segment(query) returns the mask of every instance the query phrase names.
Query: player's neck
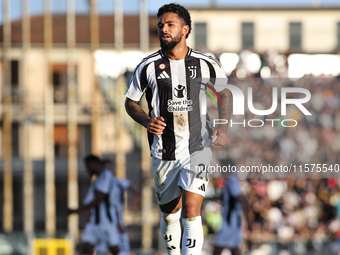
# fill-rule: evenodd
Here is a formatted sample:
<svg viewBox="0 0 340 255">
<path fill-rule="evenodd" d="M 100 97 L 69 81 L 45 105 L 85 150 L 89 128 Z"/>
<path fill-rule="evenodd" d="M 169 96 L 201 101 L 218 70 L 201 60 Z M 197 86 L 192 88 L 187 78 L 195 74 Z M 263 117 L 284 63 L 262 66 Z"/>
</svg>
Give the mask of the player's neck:
<svg viewBox="0 0 340 255">
<path fill-rule="evenodd" d="M 163 50 L 164 55 L 169 59 L 172 60 L 179 60 L 184 59 L 187 54 L 188 50 L 189 50 L 186 44 L 186 43 L 181 44 L 180 42 L 175 48 L 170 51 L 165 51 Z"/>
</svg>

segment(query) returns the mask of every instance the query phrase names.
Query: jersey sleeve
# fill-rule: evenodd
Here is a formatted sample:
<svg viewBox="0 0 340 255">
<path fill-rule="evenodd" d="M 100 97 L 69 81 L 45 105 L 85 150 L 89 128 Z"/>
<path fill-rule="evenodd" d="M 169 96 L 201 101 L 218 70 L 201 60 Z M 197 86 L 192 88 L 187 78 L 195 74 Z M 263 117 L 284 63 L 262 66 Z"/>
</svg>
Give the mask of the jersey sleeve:
<svg viewBox="0 0 340 255">
<path fill-rule="evenodd" d="M 91 185 L 83 201 L 83 204 L 87 205 L 88 204 L 94 200 L 95 199 L 93 190 L 93 186 Z"/>
<path fill-rule="evenodd" d="M 130 99 L 134 101 L 140 101 L 140 100 L 144 93 L 147 87 L 147 83 L 146 70 L 147 66 L 146 66 L 145 62 L 141 62 L 136 68 L 129 83 L 128 87 L 124 95 Z"/>
<path fill-rule="evenodd" d="M 211 86 L 213 86 L 217 93 L 221 91 L 225 88 L 223 85 L 227 85 L 228 80 L 222 67 L 220 63 L 216 60 L 210 56 L 206 55 L 199 55 L 206 65 L 209 70 L 208 75 L 209 73 L 209 77 L 205 76 L 202 77 L 202 81 L 205 82 Z"/>
<path fill-rule="evenodd" d="M 223 78 L 227 79 L 226 75 L 221 65 L 217 60 L 214 59 L 210 61 L 210 62 L 214 68 L 214 69 L 216 73 L 216 78 Z"/>
<path fill-rule="evenodd" d="M 214 87 L 217 92 L 223 91 L 222 90 L 224 89 L 223 85 L 227 85 L 228 81 L 228 79 L 221 65 L 217 60 L 213 59 L 211 59 L 210 62 L 212 66 L 215 73 L 215 77 L 212 78 L 216 78 L 214 84 L 215 82 Z"/>
<path fill-rule="evenodd" d="M 236 197 L 242 194 L 242 190 L 241 189 L 237 178 L 229 178 L 227 181 L 228 191 L 229 189 L 230 194 L 234 197 Z"/>
<path fill-rule="evenodd" d="M 107 172 L 103 172 L 105 173 L 100 174 L 95 182 L 95 190 L 99 191 L 105 194 L 108 194 L 110 190 L 111 183 L 110 182 L 111 179 L 108 173 Z"/>
<path fill-rule="evenodd" d="M 118 183 L 124 190 L 130 187 L 131 183 L 129 180 L 125 179 L 117 179 Z"/>
</svg>

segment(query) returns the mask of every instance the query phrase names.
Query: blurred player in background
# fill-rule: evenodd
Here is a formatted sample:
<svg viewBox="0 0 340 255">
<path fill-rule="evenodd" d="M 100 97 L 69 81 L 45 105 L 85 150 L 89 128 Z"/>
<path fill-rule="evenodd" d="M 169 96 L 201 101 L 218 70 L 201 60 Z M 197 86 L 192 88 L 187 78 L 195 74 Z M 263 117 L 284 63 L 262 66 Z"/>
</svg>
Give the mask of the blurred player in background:
<svg viewBox="0 0 340 255">
<path fill-rule="evenodd" d="M 129 237 L 126 225 L 123 218 L 124 208 L 124 204 L 125 200 L 124 195 L 124 191 L 129 188 L 133 191 L 136 192 L 138 191 L 132 186 L 130 181 L 126 179 L 118 179 L 117 177 L 115 182 L 114 189 L 114 193 L 116 198 L 115 200 L 115 204 L 117 211 L 118 224 L 119 234 L 119 255 L 129 255 L 130 253 L 130 244 Z M 104 159 L 103 161 L 102 159 L 102 165 L 103 169 L 107 169 L 108 170 L 113 171 L 113 168 L 112 161 L 108 159 Z M 99 245 L 97 250 L 102 250 L 106 251 L 105 246 L 101 245 Z"/>
<path fill-rule="evenodd" d="M 242 212 L 244 216 L 247 223 L 249 223 L 248 219 L 249 211 L 249 204 L 246 198 L 243 194 L 240 187 L 239 182 L 236 176 L 230 174 L 226 179 L 226 183 L 222 191 L 220 198 L 222 202 L 223 208 L 223 223 L 221 229 L 216 233 L 214 250 L 212 255 L 220 255 L 224 248 L 228 248 L 231 252 L 232 255 L 240 255 L 241 253 L 240 248 L 242 240 Z M 233 162 L 230 160 L 224 160 L 220 162 L 222 166 L 233 166 Z"/>
<path fill-rule="evenodd" d="M 114 255 L 119 254 L 119 243 L 120 243 L 117 224 L 117 211 L 115 205 L 116 196 L 114 187 L 115 183 L 115 178 L 110 170 L 103 169 L 99 158 L 93 155 L 89 155 L 84 158 L 86 169 L 91 176 L 96 175 L 97 177 L 95 181 L 91 185 L 84 200 L 84 205 L 76 209 L 68 209 L 69 214 L 90 210 L 90 215 L 89 220 L 86 224 L 83 234 L 82 241 L 83 242 L 82 249 L 82 254 L 93 254 L 95 246 L 100 243 L 104 243 Z M 101 251 L 97 251 L 97 254 L 99 255 Z"/>
<path fill-rule="evenodd" d="M 213 145 L 221 146 L 225 144 L 227 139 L 226 133 L 227 125 L 222 125 L 213 132 L 205 120 L 203 124 L 199 100 L 206 95 L 200 88 L 201 84 L 195 83 L 195 86 L 189 86 L 192 79 L 204 79 L 208 81 L 220 78 L 226 79 L 225 73 L 218 62 L 212 58 L 188 47 L 186 41 L 191 29 L 191 17 L 187 9 L 177 4 L 168 4 L 161 7 L 158 11 L 158 34 L 160 41 L 161 49 L 147 57 L 137 66 L 125 94 L 127 98 L 125 104 L 127 113 L 137 122 L 147 128 L 152 157 L 152 161 L 157 199 L 162 214 L 160 227 L 168 254 L 175 255 L 181 254 L 180 250 L 181 230 L 180 220 L 181 214 L 184 227 L 182 242 L 182 255 L 197 255 L 201 254 L 204 236 L 200 211 L 209 177 L 192 166 L 209 166 L 212 157 L 211 144 L 211 137 L 217 137 Z M 230 111 L 230 92 L 226 89 L 218 92 L 223 106 L 219 111 L 221 119 L 229 119 Z M 145 113 L 138 103 L 145 92 L 149 108 L 149 115 Z M 213 88 L 214 80 L 209 87 Z"/>
</svg>

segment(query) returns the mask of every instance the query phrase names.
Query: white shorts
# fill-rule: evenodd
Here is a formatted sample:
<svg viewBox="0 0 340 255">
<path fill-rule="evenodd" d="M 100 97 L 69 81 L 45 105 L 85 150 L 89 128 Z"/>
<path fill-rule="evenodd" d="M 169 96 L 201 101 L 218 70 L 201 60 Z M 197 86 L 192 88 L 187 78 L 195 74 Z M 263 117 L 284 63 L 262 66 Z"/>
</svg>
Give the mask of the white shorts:
<svg viewBox="0 0 340 255">
<path fill-rule="evenodd" d="M 129 237 L 127 229 L 124 233 L 120 233 L 120 238 L 119 251 L 120 249 L 119 255 L 120 255 L 124 252 L 128 254 L 129 254 L 130 248 L 130 244 Z"/>
<path fill-rule="evenodd" d="M 120 233 L 119 231 L 119 243 L 118 248 L 119 246 L 119 251 L 118 255 L 129 255 L 130 253 L 130 245 L 128 232 L 127 229 L 124 233 Z M 97 244 L 94 249 L 98 254 L 106 254 L 108 250 L 109 246 L 105 242 L 101 242 Z"/>
<path fill-rule="evenodd" d="M 117 227 L 115 224 L 106 224 L 108 225 L 99 224 L 87 223 L 84 230 L 82 238 L 82 242 L 84 243 L 88 242 L 95 246 L 96 245 L 100 243 L 101 243 L 105 244 L 107 248 L 108 247 L 118 246 L 120 242 L 119 237 L 119 235 Z"/>
<path fill-rule="evenodd" d="M 215 239 L 215 245 L 219 247 L 238 248 L 240 247 L 242 241 L 241 228 L 241 217 L 235 215 L 233 216 L 231 221 L 232 221 L 230 225 L 224 220 L 221 228 L 216 234 Z"/>
<path fill-rule="evenodd" d="M 210 148 L 206 146 L 202 151 L 198 151 L 192 154 L 190 158 L 187 159 L 170 161 L 152 157 L 152 163 L 155 185 L 156 196 L 159 205 L 168 203 L 181 195 L 180 187 L 187 191 L 202 195 L 204 198 L 209 178 L 209 175 L 205 167 L 209 166 L 212 158 L 212 152 Z"/>
</svg>

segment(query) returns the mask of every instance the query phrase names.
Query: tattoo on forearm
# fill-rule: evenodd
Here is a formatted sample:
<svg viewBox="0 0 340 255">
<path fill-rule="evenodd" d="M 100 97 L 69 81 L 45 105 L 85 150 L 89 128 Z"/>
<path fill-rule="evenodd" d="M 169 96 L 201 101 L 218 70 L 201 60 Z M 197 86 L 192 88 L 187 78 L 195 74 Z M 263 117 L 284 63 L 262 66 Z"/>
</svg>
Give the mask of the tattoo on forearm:
<svg viewBox="0 0 340 255">
<path fill-rule="evenodd" d="M 229 121 L 232 109 L 232 99 L 231 92 L 227 89 L 225 89 L 219 93 L 222 103 L 222 106 L 219 105 L 219 116 L 221 119 L 225 119 Z"/>
</svg>

